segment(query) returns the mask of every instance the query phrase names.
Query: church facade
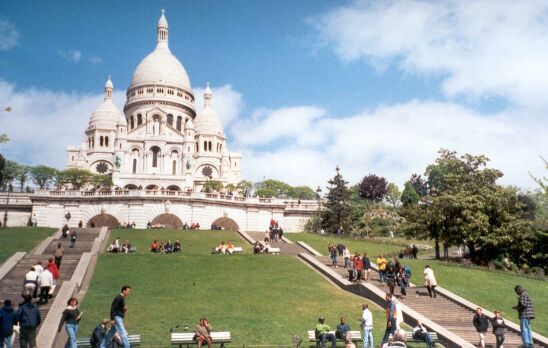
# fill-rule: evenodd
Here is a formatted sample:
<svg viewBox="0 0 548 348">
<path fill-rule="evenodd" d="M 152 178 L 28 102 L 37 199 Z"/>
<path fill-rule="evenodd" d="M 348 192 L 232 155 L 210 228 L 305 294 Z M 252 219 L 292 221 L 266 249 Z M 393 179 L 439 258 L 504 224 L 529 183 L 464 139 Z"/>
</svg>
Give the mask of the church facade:
<svg viewBox="0 0 548 348">
<path fill-rule="evenodd" d="M 141 61 L 135 70 L 126 93 L 126 101 L 122 112 L 112 102 L 113 85 L 110 76 L 105 85 L 105 99 L 91 115 L 83 143 L 79 146 L 68 146 L 67 151 L 67 168 L 87 169 L 94 173 L 111 174 L 115 186 L 128 189 L 187 191 L 199 191 L 208 180 L 217 180 L 225 184 L 237 184 L 240 180 L 241 153 L 228 151 L 222 123 L 213 108 L 213 96 L 209 85 L 205 88 L 203 110 L 197 113 L 189 76 L 180 61 L 171 53 L 168 43 L 169 32 L 168 23 L 163 12 L 157 24 L 157 43 L 155 49 Z"/>
</svg>

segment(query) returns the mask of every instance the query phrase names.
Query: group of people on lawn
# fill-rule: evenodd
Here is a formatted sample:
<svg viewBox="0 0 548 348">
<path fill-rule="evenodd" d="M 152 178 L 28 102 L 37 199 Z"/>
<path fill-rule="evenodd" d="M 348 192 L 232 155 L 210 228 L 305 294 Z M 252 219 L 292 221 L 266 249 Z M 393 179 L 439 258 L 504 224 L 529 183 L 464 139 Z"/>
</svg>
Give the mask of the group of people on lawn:
<svg viewBox="0 0 548 348">
<path fill-rule="evenodd" d="M 279 225 L 277 221 L 273 219 L 271 219 L 268 230 L 265 232 L 264 241 L 266 243 L 279 242 L 277 241 L 282 240 L 284 231 L 283 232 L 283 228 Z"/>
<path fill-rule="evenodd" d="M 121 246 L 120 243 L 120 238 L 118 237 L 114 239 L 110 246 L 107 248 L 107 252 L 114 253 L 127 253 L 132 252 L 132 250 L 131 245 L 127 239 Z"/>
<path fill-rule="evenodd" d="M 176 240 L 173 244 L 170 239 L 167 242 L 163 241 L 158 242 L 158 240 L 155 240 L 151 243 L 150 248 L 150 252 L 154 254 L 167 254 L 180 253 L 182 250 L 182 246 L 179 240 Z"/>
<path fill-rule="evenodd" d="M 222 241 L 218 246 L 213 248 L 212 250 L 212 254 L 233 254 L 235 246 L 234 245 L 231 241 L 228 241 L 228 243 L 225 243 L 225 241 Z"/>
</svg>

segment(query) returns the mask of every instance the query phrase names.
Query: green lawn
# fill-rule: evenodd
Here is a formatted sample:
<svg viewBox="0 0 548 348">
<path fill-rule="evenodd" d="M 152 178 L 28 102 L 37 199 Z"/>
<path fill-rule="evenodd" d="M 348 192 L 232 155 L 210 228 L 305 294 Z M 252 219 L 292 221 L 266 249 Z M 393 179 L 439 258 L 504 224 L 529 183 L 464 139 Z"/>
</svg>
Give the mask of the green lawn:
<svg viewBox="0 0 548 348">
<path fill-rule="evenodd" d="M 169 346 L 169 329 L 179 324 L 178 332 L 184 331 L 184 324 L 190 324 L 191 331 L 200 317 L 207 317 L 214 329 L 231 331 L 234 345 L 290 345 L 293 334 L 306 338 L 306 330 L 315 327 L 318 316 L 326 316 L 328 324 L 335 326 L 340 316 L 346 316 L 353 329 L 358 329 L 363 299 L 335 287 L 296 258 L 282 255 L 254 255 L 250 253 L 239 255 L 210 255 L 210 248 L 223 240 L 239 241 L 236 245 L 246 246 L 235 233 L 224 231 L 208 231 L 120 230 L 112 233 L 112 237 L 120 236 L 121 240 L 128 239 L 140 249 L 146 248 L 152 239 L 179 239 L 183 245 L 183 253 L 176 255 L 131 254 L 127 255 L 101 255 L 90 287 L 82 303 L 85 313 L 81 322 L 79 336 L 87 336 L 102 318 L 108 316 L 111 301 L 123 284 L 132 285 L 133 292 L 126 302 L 129 308 L 126 319 L 126 327 L 130 333 L 140 333 L 144 344 L 150 346 Z M 375 338 L 378 342 L 383 333 L 384 315 L 380 309 L 373 308 L 376 329 Z"/>
<path fill-rule="evenodd" d="M 9 227 L 7 228 L 0 228 L 0 264 L 10 257 L 16 252 L 23 251 L 30 251 L 40 242 L 51 235 L 57 230 L 53 228 L 37 227 Z"/>
<path fill-rule="evenodd" d="M 492 311 L 497 310 L 501 311 L 502 315 L 515 323 L 519 323 L 516 311 L 510 307 L 516 305 L 517 299 L 513 289 L 515 285 L 519 284 L 526 288 L 532 299 L 535 307 L 536 319 L 532 321 L 533 330 L 544 335 L 548 335 L 548 281 L 528 279 L 509 274 L 478 269 L 472 269 L 449 265 L 441 261 L 425 260 L 410 260 L 406 259 L 402 262 L 411 266 L 413 273 L 411 281 L 422 286 L 422 271 L 427 263 L 433 268 L 439 285 L 471 301 Z M 381 252 L 390 253 L 398 248 L 393 246 L 346 239 L 346 238 L 327 237 L 311 234 L 301 233 L 297 234 L 289 234 L 288 238 L 294 241 L 301 240 L 307 243 L 326 256 L 328 242 L 335 243 L 341 242 L 349 247 L 351 251 L 363 252 L 367 251 L 369 255 L 377 255 Z"/>
</svg>

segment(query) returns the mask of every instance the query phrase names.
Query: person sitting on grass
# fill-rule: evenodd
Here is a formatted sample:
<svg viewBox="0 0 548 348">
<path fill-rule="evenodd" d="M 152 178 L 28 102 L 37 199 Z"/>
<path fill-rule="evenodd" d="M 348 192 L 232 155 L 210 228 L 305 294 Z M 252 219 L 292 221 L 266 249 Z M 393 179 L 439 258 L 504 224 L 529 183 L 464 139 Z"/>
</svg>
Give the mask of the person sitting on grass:
<svg viewBox="0 0 548 348">
<path fill-rule="evenodd" d="M 158 253 L 158 244 L 157 240 L 154 240 L 151 244 L 150 248 L 150 252 L 155 254 Z"/>
<path fill-rule="evenodd" d="M 131 246 L 128 240 L 127 240 L 123 243 L 122 248 L 122 252 L 124 253 L 128 253 L 130 252 Z"/>
<path fill-rule="evenodd" d="M 263 245 L 258 241 L 257 240 L 254 244 L 253 248 L 254 252 L 254 254 L 258 254 L 262 252 L 263 248 Z"/>
<path fill-rule="evenodd" d="M 346 340 L 348 335 L 349 337 L 350 335 L 350 327 L 348 323 L 346 322 L 344 317 L 340 317 L 340 322 L 337 326 L 336 330 L 335 335 L 338 339 L 342 339 Z"/>
<path fill-rule="evenodd" d="M 194 337 L 197 343 L 197 348 L 201 348 L 205 341 L 208 347 L 209 348 L 211 348 L 212 343 L 212 339 L 210 334 L 212 330 L 212 328 L 209 324 L 208 320 L 205 318 L 201 318 L 199 321 L 198 325 L 196 326 L 195 333 Z"/>
<path fill-rule="evenodd" d="M 158 253 L 163 254 L 165 253 L 165 246 L 164 241 L 160 241 L 160 243 L 158 247 Z"/>
<path fill-rule="evenodd" d="M 171 240 L 167 240 L 169 241 L 165 244 L 165 253 L 167 254 L 171 254 L 173 251 L 173 244 L 172 246 Z"/>
<path fill-rule="evenodd" d="M 174 244 L 173 251 L 175 253 L 180 253 L 182 248 L 181 247 L 181 242 L 180 244 L 179 240 L 176 240 Z"/>
<path fill-rule="evenodd" d="M 329 325 L 325 324 L 325 319 L 322 315 L 318 320 L 318 324 L 316 325 L 315 332 L 315 337 L 320 340 L 321 340 L 321 348 L 325 348 L 327 340 L 331 340 L 331 347 L 334 348 L 336 347 L 336 339 L 335 335 L 329 332 L 331 328 L 330 327 Z"/>
<path fill-rule="evenodd" d="M 233 254 L 234 250 L 234 244 L 230 241 L 229 240 L 227 247 L 226 251 L 227 251 L 228 254 Z"/>
</svg>

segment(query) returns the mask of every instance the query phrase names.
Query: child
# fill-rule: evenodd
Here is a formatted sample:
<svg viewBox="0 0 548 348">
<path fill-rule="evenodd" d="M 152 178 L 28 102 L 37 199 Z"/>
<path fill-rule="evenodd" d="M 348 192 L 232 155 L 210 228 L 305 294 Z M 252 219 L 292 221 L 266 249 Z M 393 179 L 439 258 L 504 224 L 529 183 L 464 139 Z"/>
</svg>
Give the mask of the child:
<svg viewBox="0 0 548 348">
<path fill-rule="evenodd" d="M 495 316 L 492 320 L 493 334 L 495 335 L 496 339 L 496 347 L 499 348 L 503 348 L 503 343 L 505 339 L 505 335 L 506 329 L 505 323 L 501 316 L 501 314 L 499 311 L 495 311 Z"/>
</svg>

